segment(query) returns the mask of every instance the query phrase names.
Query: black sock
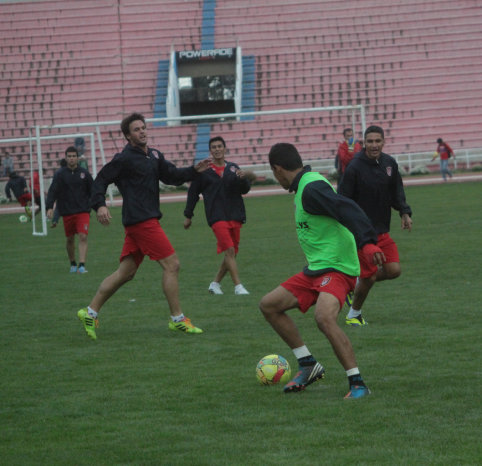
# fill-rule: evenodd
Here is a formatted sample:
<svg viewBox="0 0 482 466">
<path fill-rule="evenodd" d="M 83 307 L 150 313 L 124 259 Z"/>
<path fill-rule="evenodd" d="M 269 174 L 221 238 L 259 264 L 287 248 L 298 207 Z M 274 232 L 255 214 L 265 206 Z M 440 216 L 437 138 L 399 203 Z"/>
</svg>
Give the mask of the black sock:
<svg viewBox="0 0 482 466">
<path fill-rule="evenodd" d="M 79 267 L 80 267 L 84 266 L 85 268 L 85 263 L 81 262 L 79 263 Z"/>
<path fill-rule="evenodd" d="M 75 260 L 73 261 L 71 261 L 71 266 L 76 266 L 77 264 Z"/>
<path fill-rule="evenodd" d="M 349 384 L 350 387 L 355 385 L 358 386 L 366 386 L 361 376 L 361 374 L 355 374 L 357 375 L 348 376 L 348 380 Z"/>
<path fill-rule="evenodd" d="M 315 364 L 317 362 L 312 355 L 310 355 L 298 359 L 299 365 L 303 367 L 307 366 L 311 366 Z"/>
</svg>

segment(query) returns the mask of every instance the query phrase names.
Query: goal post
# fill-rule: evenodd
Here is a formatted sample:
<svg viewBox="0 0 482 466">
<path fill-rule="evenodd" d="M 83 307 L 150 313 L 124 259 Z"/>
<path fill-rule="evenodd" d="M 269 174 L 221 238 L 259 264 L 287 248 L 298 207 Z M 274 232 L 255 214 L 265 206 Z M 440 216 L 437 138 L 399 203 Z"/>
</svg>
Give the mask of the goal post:
<svg viewBox="0 0 482 466">
<path fill-rule="evenodd" d="M 334 159 L 344 128 L 351 127 L 356 135 L 363 135 L 366 126 L 364 105 L 339 106 L 275 109 L 249 112 L 157 118 L 146 118 L 149 128 L 149 145 L 159 149 L 169 161 L 180 167 L 192 165 L 195 161 L 209 156 L 208 140 L 213 136 L 223 136 L 227 145 L 227 159 L 255 172 L 259 177 L 271 177 L 267 155 L 272 144 L 279 142 L 291 142 L 297 147 L 305 163 L 311 165 L 314 170 L 326 172 L 334 168 Z M 38 125 L 30 129 L 30 137 L 5 140 L 0 140 L 0 144 L 23 141 L 29 143 L 30 155 L 30 176 L 32 180 L 34 170 L 39 170 L 41 204 L 40 229 L 33 220 L 33 234 L 37 236 L 47 236 L 47 222 L 45 204 L 47 185 L 45 172 L 49 171 L 47 179 L 52 177 L 65 148 L 65 141 L 84 136 L 89 142 L 91 172 L 94 177 L 107 160 L 105 153 L 109 154 L 109 160 L 121 150 L 126 141 L 120 130 L 120 120 L 110 121 L 94 121 Z M 112 184 L 107 192 L 113 206 Z"/>
</svg>

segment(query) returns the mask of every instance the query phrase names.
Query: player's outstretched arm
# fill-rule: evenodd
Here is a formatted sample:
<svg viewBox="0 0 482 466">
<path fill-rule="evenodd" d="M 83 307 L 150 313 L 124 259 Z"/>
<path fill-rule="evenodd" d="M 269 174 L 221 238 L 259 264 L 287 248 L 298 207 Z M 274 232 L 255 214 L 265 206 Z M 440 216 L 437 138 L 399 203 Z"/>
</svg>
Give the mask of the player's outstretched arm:
<svg viewBox="0 0 482 466">
<path fill-rule="evenodd" d="M 194 168 L 199 174 L 209 168 L 210 163 L 210 159 L 208 158 L 202 160 L 195 165 Z"/>
</svg>

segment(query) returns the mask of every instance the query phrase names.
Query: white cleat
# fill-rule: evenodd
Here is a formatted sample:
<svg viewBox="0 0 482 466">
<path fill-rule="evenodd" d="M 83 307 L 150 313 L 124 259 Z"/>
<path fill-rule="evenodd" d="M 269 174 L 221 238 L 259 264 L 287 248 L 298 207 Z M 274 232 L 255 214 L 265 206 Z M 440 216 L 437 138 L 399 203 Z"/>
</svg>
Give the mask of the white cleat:
<svg viewBox="0 0 482 466">
<path fill-rule="evenodd" d="M 223 292 L 219 283 L 215 282 L 211 282 L 211 283 L 209 286 L 208 291 L 212 294 L 219 295 L 223 295 Z"/>
<path fill-rule="evenodd" d="M 250 294 L 245 288 L 242 284 L 239 284 L 235 286 L 235 291 L 234 291 L 236 295 L 248 295 Z"/>
</svg>

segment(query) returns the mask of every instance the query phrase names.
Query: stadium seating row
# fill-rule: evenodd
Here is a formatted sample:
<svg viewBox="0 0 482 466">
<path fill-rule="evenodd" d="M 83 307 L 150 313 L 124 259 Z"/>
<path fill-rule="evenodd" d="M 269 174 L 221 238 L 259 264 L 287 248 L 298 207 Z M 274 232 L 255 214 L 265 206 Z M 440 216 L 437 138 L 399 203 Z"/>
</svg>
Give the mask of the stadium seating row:
<svg viewBox="0 0 482 466">
<path fill-rule="evenodd" d="M 365 106 L 368 123 L 377 122 L 386 127 L 390 153 L 433 150 L 435 137 L 443 136 L 456 147 L 481 147 L 482 137 L 476 124 L 480 119 L 482 97 L 480 52 L 482 11 L 473 1 L 432 0 L 396 2 L 381 0 L 359 0 L 356 11 L 347 9 L 338 0 L 301 0 L 297 1 L 273 0 L 216 0 L 212 29 L 203 30 L 203 8 L 207 5 L 201 0 L 163 0 L 161 8 L 156 1 L 106 0 L 83 2 L 41 0 L 29 3 L 28 9 L 16 3 L 0 3 L 0 28 L 5 31 L 0 46 L 0 110 L 6 118 L 0 130 L 0 138 L 25 137 L 34 124 L 72 123 L 101 120 L 114 121 L 134 109 L 152 117 L 156 92 L 158 63 L 168 59 L 171 50 L 198 49 L 203 41 L 212 41 L 216 47 L 241 45 L 244 54 L 254 56 L 254 94 L 256 110 L 279 110 L 287 108 L 360 104 Z M 297 143 L 305 156 L 332 157 L 343 128 L 349 124 L 348 114 L 266 118 L 212 125 L 212 133 L 227 135 L 230 151 L 240 165 L 262 163 L 270 145 L 281 137 Z M 172 160 L 182 165 L 191 163 L 196 150 L 196 125 L 152 129 L 152 141 Z M 54 172 L 67 141 L 43 143 L 47 170 Z M 104 151 L 109 159 L 123 144 L 118 128 L 102 129 Z M 20 169 L 28 169 L 28 144 L 10 146 Z M 167 87 L 167 80 L 159 84 Z"/>
</svg>

